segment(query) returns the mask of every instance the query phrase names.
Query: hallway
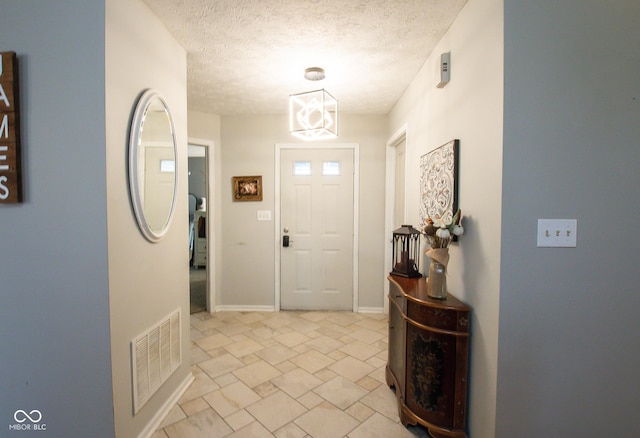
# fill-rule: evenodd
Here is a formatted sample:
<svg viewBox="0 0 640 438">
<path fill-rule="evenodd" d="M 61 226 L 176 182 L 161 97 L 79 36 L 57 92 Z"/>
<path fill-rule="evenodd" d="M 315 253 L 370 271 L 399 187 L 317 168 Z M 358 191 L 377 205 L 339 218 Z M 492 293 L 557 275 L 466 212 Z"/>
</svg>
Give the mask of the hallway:
<svg viewBox="0 0 640 438">
<path fill-rule="evenodd" d="M 201 313 L 191 314 L 191 360 L 195 381 L 168 415 L 152 438 L 238 437 L 308 437 L 319 438 L 428 437 L 426 430 L 419 427 L 404 428 L 399 422 L 395 394 L 385 383 L 384 372 L 387 359 L 387 317 L 381 314 L 360 314 L 348 312 L 283 312 L 223 312 L 212 315 Z"/>
</svg>

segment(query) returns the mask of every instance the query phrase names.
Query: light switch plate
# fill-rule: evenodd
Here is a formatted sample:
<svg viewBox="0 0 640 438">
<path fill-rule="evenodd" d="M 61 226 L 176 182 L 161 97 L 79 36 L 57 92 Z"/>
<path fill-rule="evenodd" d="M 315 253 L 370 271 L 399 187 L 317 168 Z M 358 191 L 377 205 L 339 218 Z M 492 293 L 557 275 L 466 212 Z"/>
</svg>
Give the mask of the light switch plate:
<svg viewBox="0 0 640 438">
<path fill-rule="evenodd" d="M 269 210 L 260 210 L 258 211 L 257 212 L 257 220 L 260 221 L 271 221 L 271 211 Z"/>
<path fill-rule="evenodd" d="M 576 247 L 577 243 L 577 219 L 538 219 L 537 238 L 537 247 Z"/>
</svg>

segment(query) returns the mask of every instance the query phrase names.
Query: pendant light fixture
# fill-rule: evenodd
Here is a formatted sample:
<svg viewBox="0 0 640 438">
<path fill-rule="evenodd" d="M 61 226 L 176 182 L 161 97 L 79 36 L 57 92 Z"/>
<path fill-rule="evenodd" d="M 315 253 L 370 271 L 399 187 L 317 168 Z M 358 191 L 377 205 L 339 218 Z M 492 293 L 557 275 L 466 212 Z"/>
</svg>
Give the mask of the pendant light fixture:
<svg viewBox="0 0 640 438">
<path fill-rule="evenodd" d="M 294 136 L 306 141 L 331 139 L 337 137 L 338 118 L 338 101 L 329 93 L 324 88 L 313 91 L 290 95 L 289 102 L 290 133 Z M 306 68 L 304 77 L 311 81 L 318 81 L 325 78 L 324 69 L 317 67 Z"/>
</svg>

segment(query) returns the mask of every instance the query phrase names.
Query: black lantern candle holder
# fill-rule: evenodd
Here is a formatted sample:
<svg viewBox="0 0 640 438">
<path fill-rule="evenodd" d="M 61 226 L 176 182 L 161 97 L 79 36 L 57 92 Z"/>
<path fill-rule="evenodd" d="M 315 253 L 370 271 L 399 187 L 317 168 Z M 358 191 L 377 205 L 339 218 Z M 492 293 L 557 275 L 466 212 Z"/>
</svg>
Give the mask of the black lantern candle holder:
<svg viewBox="0 0 640 438">
<path fill-rule="evenodd" d="M 417 264 L 419 259 L 420 241 L 420 232 L 409 225 L 403 225 L 393 232 L 392 275 L 396 275 L 406 277 L 421 277 Z"/>
</svg>

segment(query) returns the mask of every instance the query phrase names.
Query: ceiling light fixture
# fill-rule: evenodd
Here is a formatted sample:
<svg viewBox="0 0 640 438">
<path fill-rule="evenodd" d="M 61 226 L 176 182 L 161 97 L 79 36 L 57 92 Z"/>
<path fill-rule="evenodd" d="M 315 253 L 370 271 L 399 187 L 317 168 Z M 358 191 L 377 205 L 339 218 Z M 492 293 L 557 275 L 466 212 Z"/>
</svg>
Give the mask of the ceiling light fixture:
<svg viewBox="0 0 640 438">
<path fill-rule="evenodd" d="M 305 141 L 314 140 L 322 140 L 336 138 L 338 126 L 338 101 L 329 93 L 323 89 L 291 95 L 289 97 L 289 110 L 290 132 L 292 135 Z M 304 75 L 306 79 L 315 81 L 325 79 L 324 70 L 318 67 L 306 68 Z"/>
<path fill-rule="evenodd" d="M 338 101 L 325 90 L 319 90 L 291 95 L 289 101 L 290 133 L 296 137 L 305 140 L 316 140 L 337 138 L 338 112 Z"/>
</svg>

